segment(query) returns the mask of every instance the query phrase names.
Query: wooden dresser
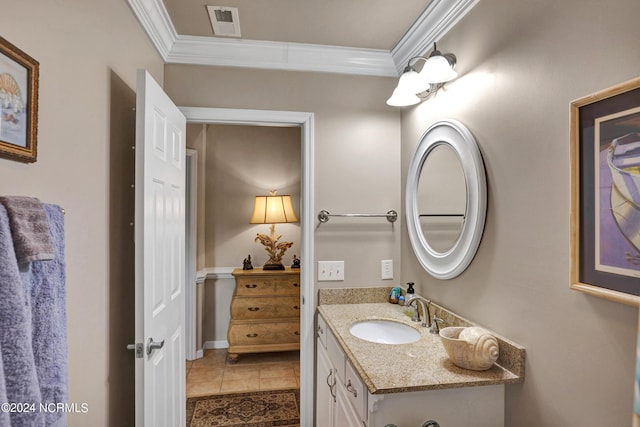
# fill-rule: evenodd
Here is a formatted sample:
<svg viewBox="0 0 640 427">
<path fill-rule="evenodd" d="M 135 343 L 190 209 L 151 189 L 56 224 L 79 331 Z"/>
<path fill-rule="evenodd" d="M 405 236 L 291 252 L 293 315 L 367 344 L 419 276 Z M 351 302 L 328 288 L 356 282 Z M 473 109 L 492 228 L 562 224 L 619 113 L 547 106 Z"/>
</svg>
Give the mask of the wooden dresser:
<svg viewBox="0 0 640 427">
<path fill-rule="evenodd" d="M 231 317 L 227 336 L 229 345 L 228 352 L 230 362 L 236 362 L 241 353 L 250 353 L 299 350 L 300 346 L 300 277 L 298 269 L 291 269 L 287 267 L 285 270 L 270 270 L 266 271 L 261 268 L 250 270 L 235 269 L 232 273 L 235 279 L 235 290 L 232 298 L 230 312 Z"/>
</svg>

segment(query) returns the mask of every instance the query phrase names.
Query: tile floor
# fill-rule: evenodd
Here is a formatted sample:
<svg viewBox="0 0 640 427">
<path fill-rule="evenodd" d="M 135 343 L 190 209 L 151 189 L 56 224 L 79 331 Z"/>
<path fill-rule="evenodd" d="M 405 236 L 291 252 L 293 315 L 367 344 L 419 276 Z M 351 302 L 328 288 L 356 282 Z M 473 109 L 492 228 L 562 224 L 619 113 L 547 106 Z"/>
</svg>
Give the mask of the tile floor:
<svg viewBox="0 0 640 427">
<path fill-rule="evenodd" d="M 232 364 L 227 361 L 227 349 L 217 349 L 215 350 L 206 350 L 203 358 L 186 362 L 186 398 L 217 394 L 296 388 L 300 388 L 300 374 L 299 351 L 271 353 L 260 353 L 241 355 L 237 363 Z"/>
</svg>

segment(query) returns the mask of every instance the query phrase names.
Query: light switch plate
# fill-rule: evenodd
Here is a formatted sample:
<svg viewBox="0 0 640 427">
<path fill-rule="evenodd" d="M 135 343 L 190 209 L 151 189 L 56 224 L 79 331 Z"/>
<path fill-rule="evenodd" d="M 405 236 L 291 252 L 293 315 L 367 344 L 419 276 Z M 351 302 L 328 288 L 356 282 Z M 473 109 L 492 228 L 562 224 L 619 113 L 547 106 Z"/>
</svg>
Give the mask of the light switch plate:
<svg viewBox="0 0 640 427">
<path fill-rule="evenodd" d="M 318 281 L 344 281 L 344 261 L 318 261 Z"/>
<path fill-rule="evenodd" d="M 384 280 L 389 280 L 393 279 L 393 260 L 382 260 L 381 263 L 381 279 Z"/>
</svg>

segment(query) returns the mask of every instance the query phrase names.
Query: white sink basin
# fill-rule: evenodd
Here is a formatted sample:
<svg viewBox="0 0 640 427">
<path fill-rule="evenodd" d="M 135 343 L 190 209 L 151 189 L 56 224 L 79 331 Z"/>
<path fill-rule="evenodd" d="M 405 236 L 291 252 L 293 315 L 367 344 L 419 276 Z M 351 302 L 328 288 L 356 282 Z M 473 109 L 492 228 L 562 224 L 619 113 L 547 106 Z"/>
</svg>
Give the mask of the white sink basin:
<svg viewBox="0 0 640 427">
<path fill-rule="evenodd" d="M 420 333 L 412 327 L 398 322 L 386 320 L 364 320 L 352 324 L 349 330 L 352 335 L 361 339 L 372 342 L 386 344 L 404 344 L 416 342 L 420 337 Z"/>
</svg>

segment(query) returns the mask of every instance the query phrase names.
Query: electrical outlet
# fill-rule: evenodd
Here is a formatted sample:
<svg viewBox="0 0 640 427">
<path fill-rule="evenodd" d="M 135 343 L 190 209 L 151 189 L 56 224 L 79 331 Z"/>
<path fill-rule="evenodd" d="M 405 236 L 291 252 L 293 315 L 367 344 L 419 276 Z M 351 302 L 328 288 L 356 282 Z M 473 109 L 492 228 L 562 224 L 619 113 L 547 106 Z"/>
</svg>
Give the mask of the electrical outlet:
<svg viewBox="0 0 640 427">
<path fill-rule="evenodd" d="M 381 263 L 381 279 L 384 280 L 389 280 L 393 279 L 393 260 L 382 260 Z"/>
<path fill-rule="evenodd" d="M 344 261 L 318 261 L 318 281 L 344 281 Z"/>
</svg>

